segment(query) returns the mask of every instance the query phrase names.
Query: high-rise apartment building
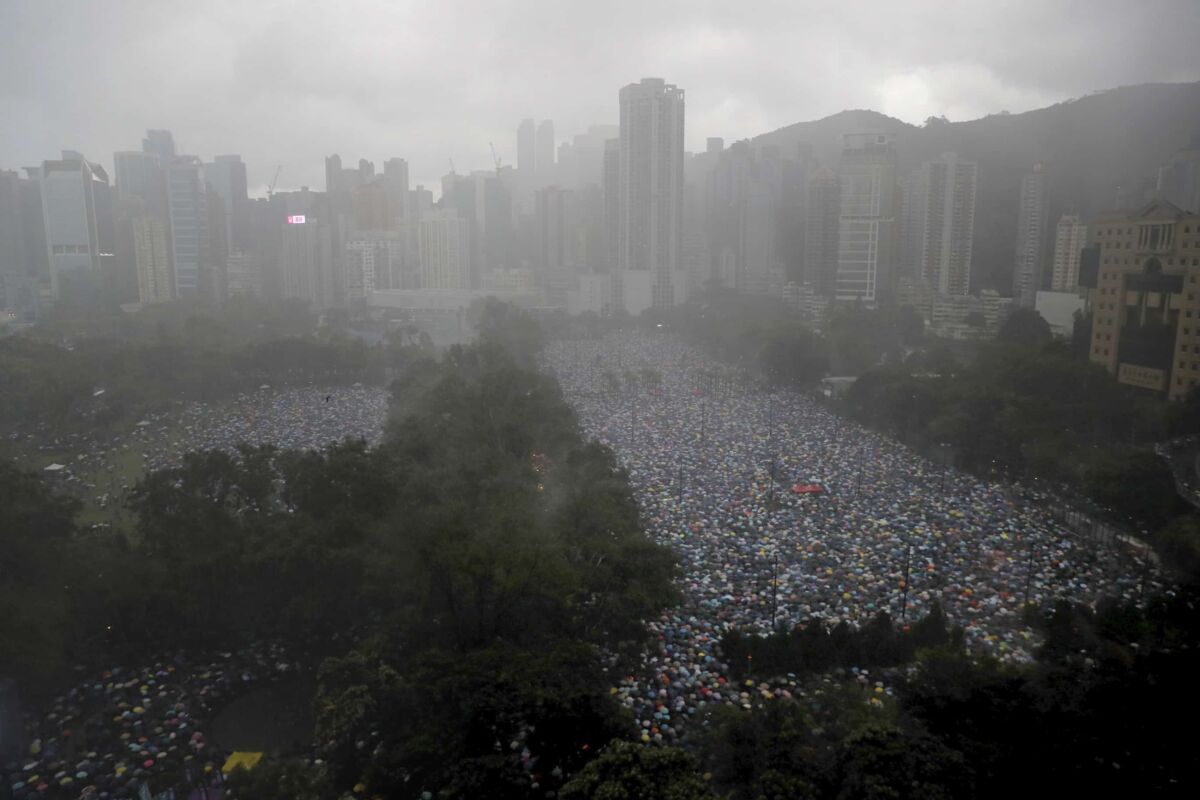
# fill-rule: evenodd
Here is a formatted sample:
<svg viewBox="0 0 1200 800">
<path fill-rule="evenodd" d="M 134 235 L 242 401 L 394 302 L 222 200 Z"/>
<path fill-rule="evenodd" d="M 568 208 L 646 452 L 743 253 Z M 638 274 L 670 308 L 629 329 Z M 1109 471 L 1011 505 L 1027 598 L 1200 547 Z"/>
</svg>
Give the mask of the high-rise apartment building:
<svg viewBox="0 0 1200 800">
<path fill-rule="evenodd" d="M 193 156 L 178 156 L 165 166 L 173 272 L 173 283 L 177 297 L 187 297 L 212 291 L 213 285 L 210 269 L 210 238 L 209 201 L 201 160 Z"/>
<path fill-rule="evenodd" d="M 549 186 L 538 190 L 535 196 L 535 240 L 536 254 L 535 265 L 539 278 L 544 281 L 551 273 L 571 270 L 575 267 L 571 242 L 574 193 L 555 186 Z"/>
<path fill-rule="evenodd" d="M 684 161 L 684 91 L 658 78 L 647 78 L 620 89 L 620 173 L 619 180 L 620 220 L 618 256 L 621 302 L 613 304 L 635 315 L 650 307 L 667 307 L 682 301 L 686 289 L 681 269 Z"/>
<path fill-rule="evenodd" d="M 805 224 L 805 248 L 803 282 L 809 284 L 818 296 L 829 298 L 834 296 L 836 289 L 839 241 L 839 221 L 841 209 L 841 182 L 830 169 L 822 167 L 815 171 L 809 185 Z"/>
<path fill-rule="evenodd" d="M 469 289 L 470 237 L 470 224 L 453 210 L 442 210 L 428 212 L 421 220 L 419 234 L 421 289 Z"/>
<path fill-rule="evenodd" d="M 974 229 L 977 177 L 977 166 L 974 162 L 964 161 L 953 153 L 946 153 L 936 160 L 924 163 L 921 171 L 924 197 L 923 233 L 921 243 L 921 275 L 936 292 L 945 295 L 967 295 L 970 291 L 970 276 Z"/>
<path fill-rule="evenodd" d="M 617 272 L 620 235 L 620 180 L 621 176 L 620 163 L 621 142 L 619 138 L 610 138 L 605 143 L 602 166 L 602 185 L 604 216 L 604 236 L 603 255 L 604 271 L 610 273 Z"/>
<path fill-rule="evenodd" d="M 1051 289 L 1056 292 L 1068 292 L 1075 291 L 1079 285 L 1080 269 L 1080 255 L 1087 242 L 1087 227 L 1078 215 L 1065 215 L 1060 218 L 1056 228 L 1056 232 Z"/>
<path fill-rule="evenodd" d="M 305 301 L 318 310 L 340 305 L 339 282 L 335 273 L 331 227 L 320 217 L 306 213 L 289 215 L 289 221 L 283 225 L 279 255 L 283 297 Z M 306 210 L 315 209 L 313 205 L 307 205 Z"/>
<path fill-rule="evenodd" d="M 882 133 L 857 133 L 844 135 L 840 171 L 841 184 L 838 262 L 836 289 L 836 299 L 873 303 L 891 291 L 894 229 L 896 213 L 896 158 L 894 136 Z"/>
<path fill-rule="evenodd" d="M 1021 182 L 1014 264 L 1013 299 L 1018 307 L 1033 308 L 1043 278 L 1043 255 L 1045 247 L 1048 207 L 1046 177 L 1040 164 L 1035 164 L 1033 171 L 1024 175 Z"/>
</svg>

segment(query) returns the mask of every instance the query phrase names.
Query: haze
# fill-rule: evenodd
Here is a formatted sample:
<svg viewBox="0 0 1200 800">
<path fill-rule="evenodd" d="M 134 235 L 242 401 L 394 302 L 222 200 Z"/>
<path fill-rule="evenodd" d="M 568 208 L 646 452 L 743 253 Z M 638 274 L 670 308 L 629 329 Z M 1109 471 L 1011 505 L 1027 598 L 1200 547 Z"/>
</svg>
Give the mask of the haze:
<svg viewBox="0 0 1200 800">
<path fill-rule="evenodd" d="M 505 164 L 516 162 L 515 124 L 523 117 L 553 118 L 560 141 L 599 123 L 617 123 L 616 88 L 647 75 L 661 75 L 687 91 L 687 149 L 700 152 L 708 135 L 733 141 L 849 108 L 870 108 L 915 124 L 934 114 L 959 121 L 1005 110 L 1017 113 L 1120 84 L 1192 81 L 1200 77 L 1200 18 L 1194 0 L 1140 2 L 1134 14 L 1128 2 L 1053 3 L 689 2 L 402 2 L 53 2 L 0 1 L 0 164 L 31 165 L 66 147 L 108 164 L 114 151 L 135 147 L 146 127 L 174 130 L 182 153 L 240 153 L 248 165 L 251 194 L 260 194 L 281 164 L 280 189 L 323 186 L 322 156 L 332 152 L 378 160 L 398 153 L 409 160 L 413 182 L 436 188 L 452 157 L 460 170 L 491 167 L 490 141 Z"/>
</svg>

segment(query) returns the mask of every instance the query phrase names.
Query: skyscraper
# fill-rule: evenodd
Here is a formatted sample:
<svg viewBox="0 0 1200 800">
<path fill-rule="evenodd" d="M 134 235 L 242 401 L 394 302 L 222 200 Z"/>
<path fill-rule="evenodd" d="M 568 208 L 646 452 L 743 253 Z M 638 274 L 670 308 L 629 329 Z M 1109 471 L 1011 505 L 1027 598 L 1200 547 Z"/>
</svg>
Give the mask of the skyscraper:
<svg viewBox="0 0 1200 800">
<path fill-rule="evenodd" d="M 841 184 L 837 176 L 827 168 L 822 167 L 817 170 L 809 184 L 806 220 L 804 271 L 804 280 L 822 297 L 833 297 L 836 290 L 839 239 L 838 230 L 841 206 L 840 194 Z"/>
<path fill-rule="evenodd" d="M 530 175 L 535 172 L 537 159 L 536 152 L 536 131 L 534 118 L 526 118 L 521 121 L 517 133 L 517 167 L 519 172 Z"/>
<path fill-rule="evenodd" d="M 556 148 L 554 122 L 548 119 L 542 121 L 537 127 L 535 143 L 535 157 L 536 171 L 543 180 L 552 180 L 556 161 L 555 156 Z"/>
<path fill-rule="evenodd" d="M 210 235 L 209 205 L 202 164 L 195 156 L 179 156 L 165 167 L 173 269 L 173 283 L 177 297 L 193 296 L 213 288 L 209 273 Z"/>
<path fill-rule="evenodd" d="M 138 301 L 145 304 L 167 302 L 175 298 L 166 225 L 158 218 L 147 215 L 138 215 L 129 220 L 131 231 L 133 254 L 137 277 Z"/>
<path fill-rule="evenodd" d="M 90 163 L 78 152 L 64 151 L 60 160 L 44 161 L 39 172 L 44 226 L 52 292 L 56 299 L 70 294 L 77 300 L 94 301 L 104 283 L 104 276 L 111 268 L 115 250 L 111 201 L 107 173 L 98 165 Z"/>
<path fill-rule="evenodd" d="M 1200 213 L 1200 135 L 1188 147 L 1176 154 L 1170 162 L 1159 169 L 1157 177 L 1156 194 L 1160 197 L 1191 213 Z"/>
<path fill-rule="evenodd" d="M 602 184 L 604 215 L 604 238 L 603 257 L 604 271 L 610 273 L 617 271 L 620 236 L 620 161 L 621 143 L 619 138 L 610 138 L 605 143 L 602 166 Z"/>
<path fill-rule="evenodd" d="M 38 281 L 26 248 L 24 214 L 21 193 L 21 180 L 18 173 L 0 170 L 0 311 L 10 315 L 23 322 L 31 322 L 37 317 Z"/>
<path fill-rule="evenodd" d="M 386 193 L 388 223 L 387 228 L 393 230 L 400 230 L 402 225 L 406 224 L 410 214 L 408 207 L 409 181 L 409 169 L 407 161 L 401 158 L 391 158 L 384 162 L 382 182 Z"/>
<path fill-rule="evenodd" d="M 921 169 L 925 211 L 921 245 L 921 273 L 931 288 L 942 294 L 963 296 L 969 294 L 971 261 L 973 241 L 977 176 L 977 164 L 962 160 L 953 153 L 946 153 L 936 160 L 925 163 Z"/>
<path fill-rule="evenodd" d="M 859 133 L 844 135 L 840 172 L 841 185 L 838 260 L 836 296 L 839 300 L 855 300 L 873 303 L 891 290 L 895 212 L 895 141 L 889 133 Z"/>
<path fill-rule="evenodd" d="M 573 193 L 555 186 L 549 186 L 538 190 L 535 196 L 535 232 L 536 254 L 535 267 L 542 282 L 553 272 L 565 271 L 575 266 L 572 262 L 573 253 L 570 244 Z"/>
<path fill-rule="evenodd" d="M 1056 228 L 1056 234 L 1051 289 L 1056 292 L 1070 292 L 1077 289 L 1079 281 L 1081 251 L 1087 243 L 1087 227 L 1078 215 L 1065 215 L 1060 218 Z"/>
<path fill-rule="evenodd" d="M 684 91 L 658 78 L 646 78 L 620 90 L 620 178 L 619 182 L 620 218 L 618 262 L 620 270 L 621 305 L 628 313 L 636 314 L 650 307 L 667 307 L 682 300 L 685 288 L 681 271 L 684 159 Z"/>
<path fill-rule="evenodd" d="M 225 252 L 230 253 L 242 250 L 247 246 L 248 232 L 246 228 L 248 195 L 246 168 L 239 155 L 217 155 L 212 163 L 203 164 L 203 173 L 208 189 L 220 197 L 223 205 L 223 218 L 211 220 L 214 236 L 219 235 L 223 241 Z"/>
<path fill-rule="evenodd" d="M 462 219 L 454 210 L 430 211 L 421 220 L 419 231 L 419 240 L 421 275 L 421 289 L 469 289 L 470 230 L 469 221 Z"/>
<path fill-rule="evenodd" d="M 1036 293 L 1041 286 L 1043 271 L 1043 256 L 1047 223 L 1047 195 L 1045 175 L 1040 164 L 1036 164 L 1032 172 L 1023 176 L 1020 191 L 1017 232 L 1015 247 L 1013 294 L 1015 304 L 1020 307 L 1032 308 L 1035 303 Z"/>
<path fill-rule="evenodd" d="M 156 155 L 164 163 L 176 157 L 176 147 L 172 133 L 168 130 L 147 130 L 142 147 L 143 152 Z"/>
<path fill-rule="evenodd" d="M 320 217 L 307 213 L 302 215 L 293 214 L 288 217 L 294 221 L 282 225 L 282 240 L 279 256 L 281 268 L 283 297 L 304 300 L 318 310 L 338 305 L 338 282 L 336 278 L 330 226 Z"/>
</svg>

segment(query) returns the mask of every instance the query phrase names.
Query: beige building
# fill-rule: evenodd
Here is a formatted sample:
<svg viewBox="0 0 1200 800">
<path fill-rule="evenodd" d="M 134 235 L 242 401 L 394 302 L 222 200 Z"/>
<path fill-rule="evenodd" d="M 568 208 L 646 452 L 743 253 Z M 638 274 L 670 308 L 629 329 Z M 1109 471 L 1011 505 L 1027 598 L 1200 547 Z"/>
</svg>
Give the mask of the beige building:
<svg viewBox="0 0 1200 800">
<path fill-rule="evenodd" d="M 1115 212 L 1099 216 L 1096 221 L 1096 241 L 1100 248 L 1100 263 L 1092 303 L 1094 318 L 1090 360 L 1102 365 L 1122 383 L 1168 394 L 1169 399 L 1180 399 L 1200 381 L 1200 237 L 1200 215 L 1186 213 L 1167 201 L 1157 200 L 1136 212 Z"/>
<path fill-rule="evenodd" d="M 1051 291 L 1056 292 L 1071 292 L 1076 290 L 1079 282 L 1080 255 L 1082 248 L 1086 245 L 1087 227 L 1078 215 L 1064 215 L 1058 221 L 1056 232 Z"/>
<path fill-rule="evenodd" d="M 167 239 L 166 225 L 160 220 L 145 215 L 131 220 L 133 248 L 137 274 L 139 301 L 144 304 L 151 304 L 171 301 L 174 297 L 173 275 Z"/>
</svg>

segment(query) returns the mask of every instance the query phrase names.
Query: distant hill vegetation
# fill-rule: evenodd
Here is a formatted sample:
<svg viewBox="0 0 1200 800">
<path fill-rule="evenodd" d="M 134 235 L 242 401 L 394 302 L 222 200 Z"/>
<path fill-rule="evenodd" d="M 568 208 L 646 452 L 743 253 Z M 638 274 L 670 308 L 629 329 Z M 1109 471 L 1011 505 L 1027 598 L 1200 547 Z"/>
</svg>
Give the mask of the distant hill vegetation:
<svg viewBox="0 0 1200 800">
<path fill-rule="evenodd" d="M 899 176 L 944 152 L 953 151 L 980 164 L 972 270 L 974 290 L 996 289 L 1006 294 L 1010 291 L 1020 180 L 1039 161 L 1048 175 L 1050 190 L 1049 218 L 1051 229 L 1063 213 L 1080 213 L 1089 221 L 1097 212 L 1139 206 L 1153 188 L 1158 167 L 1200 136 L 1200 84 L 1151 84 L 1118 88 L 1021 114 L 1000 113 L 969 122 L 934 122 L 920 128 L 873 111 L 850 110 L 816 121 L 794 124 L 754 138 L 754 146 L 777 146 L 783 155 L 794 156 L 802 142 L 807 144 L 818 161 L 837 169 L 842 134 L 857 131 L 884 131 L 897 136 Z M 1048 253 L 1052 252 L 1053 234 L 1048 237 Z"/>
</svg>

